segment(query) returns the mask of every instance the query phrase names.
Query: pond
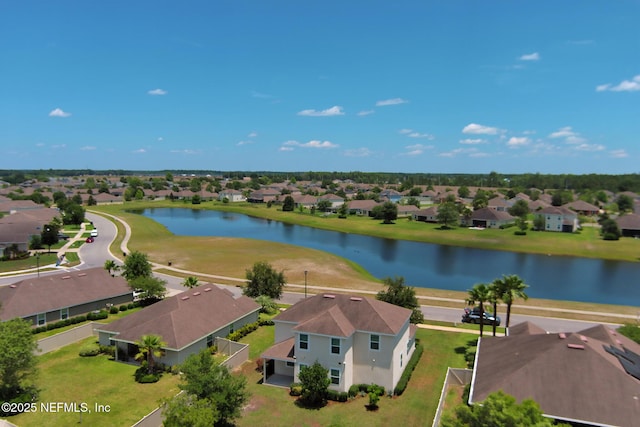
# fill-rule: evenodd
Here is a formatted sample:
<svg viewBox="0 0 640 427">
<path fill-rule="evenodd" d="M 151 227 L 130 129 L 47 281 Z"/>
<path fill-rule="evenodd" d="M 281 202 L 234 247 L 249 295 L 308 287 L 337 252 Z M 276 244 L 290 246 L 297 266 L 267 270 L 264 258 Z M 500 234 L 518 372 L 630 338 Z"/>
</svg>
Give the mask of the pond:
<svg viewBox="0 0 640 427">
<path fill-rule="evenodd" d="M 302 246 L 328 252 L 348 259 L 358 264 L 378 278 L 403 276 L 407 285 L 419 287 L 464 291 L 481 282 L 487 283 L 506 274 L 517 274 L 531 287 L 526 291 L 530 297 L 538 298 L 626 305 L 640 305 L 640 263 L 558 256 L 548 256 L 469 248 L 380 238 L 340 232 L 328 231 L 233 213 L 179 208 L 146 209 L 138 212 L 164 225 L 172 232 L 179 235 L 250 238 Z"/>
</svg>

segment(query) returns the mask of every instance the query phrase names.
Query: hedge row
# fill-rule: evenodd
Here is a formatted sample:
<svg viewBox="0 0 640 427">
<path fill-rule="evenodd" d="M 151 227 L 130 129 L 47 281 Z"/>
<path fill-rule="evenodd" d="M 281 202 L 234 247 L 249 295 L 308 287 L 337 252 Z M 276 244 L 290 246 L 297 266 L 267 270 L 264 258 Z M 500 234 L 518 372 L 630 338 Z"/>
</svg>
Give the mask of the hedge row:
<svg viewBox="0 0 640 427">
<path fill-rule="evenodd" d="M 407 386 L 412 373 L 419 361 L 424 349 L 422 345 L 416 341 L 416 347 L 413 354 L 406 367 L 399 381 L 394 390 L 394 394 L 399 396 L 404 392 Z"/>
<path fill-rule="evenodd" d="M 101 310 L 98 312 L 92 312 L 86 315 L 76 316 L 72 318 L 68 318 L 54 323 L 50 323 L 46 325 L 37 327 L 32 329 L 32 333 L 35 334 L 42 332 L 60 328 L 71 325 L 87 321 L 99 320 L 108 318 L 108 312 L 105 310 Z"/>
<path fill-rule="evenodd" d="M 261 326 L 274 325 L 273 320 L 268 320 L 260 319 L 259 321 L 244 325 L 244 326 L 225 337 L 229 340 L 234 341 L 238 341 L 245 336 L 252 332 L 256 330 Z"/>
</svg>

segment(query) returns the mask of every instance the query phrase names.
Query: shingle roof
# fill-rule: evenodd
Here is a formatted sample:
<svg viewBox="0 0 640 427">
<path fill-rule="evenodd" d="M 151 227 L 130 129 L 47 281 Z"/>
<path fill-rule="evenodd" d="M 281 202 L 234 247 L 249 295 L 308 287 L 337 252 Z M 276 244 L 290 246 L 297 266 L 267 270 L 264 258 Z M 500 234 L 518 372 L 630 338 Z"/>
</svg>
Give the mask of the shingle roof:
<svg viewBox="0 0 640 427">
<path fill-rule="evenodd" d="M 636 230 L 640 229 L 640 214 L 627 214 L 616 218 L 615 222 L 619 225 L 617 226 L 621 229 Z"/>
<path fill-rule="evenodd" d="M 515 218 L 506 211 L 498 211 L 489 207 L 485 207 L 477 210 L 472 213 L 471 218 L 477 220 L 485 220 L 506 221 L 510 221 Z"/>
<path fill-rule="evenodd" d="M 356 297 L 340 294 L 319 294 L 312 297 L 304 299 L 277 316 L 273 321 L 280 321 L 297 323 L 296 330 L 304 332 L 340 336 L 348 336 L 356 331 L 363 331 L 394 335 L 398 333 L 409 319 L 411 315 L 411 310 L 374 299 L 363 297 Z"/>
<path fill-rule="evenodd" d="M 605 350 L 605 346 L 612 346 L 619 349 L 626 348 L 640 354 L 640 345 L 600 325 L 576 333 L 554 334 L 524 333 L 502 337 L 482 338 L 479 343 L 470 398 L 471 402 L 480 402 L 493 392 L 501 390 L 513 396 L 519 401 L 529 397 L 538 402 L 543 412 L 551 417 L 597 424 L 627 426 L 634 425 L 640 417 L 640 381 L 627 373 L 618 358 Z"/>
<path fill-rule="evenodd" d="M 229 291 L 210 284 L 205 284 L 171 297 L 165 299 L 144 309 L 104 326 L 99 330 L 118 333 L 114 339 L 126 342 L 134 342 L 146 334 L 159 334 L 167 344 L 166 348 L 178 350 L 214 332 L 251 313 L 259 310 L 260 306 L 251 299 L 245 296 L 236 297 Z"/>
<path fill-rule="evenodd" d="M 32 278 L 16 282 L 11 285 L 0 287 L 0 301 L 2 305 L 0 309 L 0 320 L 7 320 L 17 317 L 27 317 L 35 314 L 53 311 L 86 303 L 133 293 L 123 277 L 112 277 L 102 266 L 76 272 L 69 272 Z"/>
</svg>

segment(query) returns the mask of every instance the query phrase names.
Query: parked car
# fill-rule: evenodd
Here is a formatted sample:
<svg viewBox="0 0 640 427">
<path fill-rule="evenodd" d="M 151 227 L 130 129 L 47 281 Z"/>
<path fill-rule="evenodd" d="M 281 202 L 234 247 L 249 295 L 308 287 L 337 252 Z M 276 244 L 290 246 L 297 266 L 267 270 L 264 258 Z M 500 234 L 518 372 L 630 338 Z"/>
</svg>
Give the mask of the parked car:
<svg viewBox="0 0 640 427">
<path fill-rule="evenodd" d="M 59 232 L 58 235 L 58 239 L 61 240 L 68 240 L 70 237 L 67 235 L 61 232 Z"/>
<path fill-rule="evenodd" d="M 93 238 L 95 237 L 90 237 L 92 236 L 88 237 L 87 236 L 86 243 L 93 243 L 95 239 Z"/>
<path fill-rule="evenodd" d="M 98 235 L 98 230 L 94 228 L 95 229 L 91 230 L 90 235 L 92 237 L 97 237 Z"/>
<path fill-rule="evenodd" d="M 462 323 L 470 323 L 479 324 L 481 319 L 479 307 L 474 307 L 473 309 L 465 308 L 464 313 L 462 316 Z M 483 314 L 483 324 L 489 325 L 493 325 L 495 323 L 496 327 L 500 325 L 501 321 L 500 317 L 485 311 Z"/>
</svg>

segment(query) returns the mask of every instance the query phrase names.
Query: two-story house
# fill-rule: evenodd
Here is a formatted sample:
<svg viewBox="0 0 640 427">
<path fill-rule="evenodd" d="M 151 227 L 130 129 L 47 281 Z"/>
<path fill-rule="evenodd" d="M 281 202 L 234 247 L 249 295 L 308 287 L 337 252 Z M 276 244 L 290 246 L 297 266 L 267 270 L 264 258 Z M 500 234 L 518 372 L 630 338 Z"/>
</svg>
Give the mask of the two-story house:
<svg viewBox="0 0 640 427">
<path fill-rule="evenodd" d="M 318 294 L 297 303 L 274 318 L 275 328 L 275 344 L 262 354 L 265 384 L 289 385 L 297 381 L 301 368 L 318 362 L 329 370 L 330 388 L 339 391 L 347 391 L 352 384 L 377 384 L 391 391 L 396 386 L 415 348 L 415 325 L 410 324 L 411 310 L 374 299 L 338 294 Z"/>
<path fill-rule="evenodd" d="M 535 217 L 540 216 L 544 218 L 545 222 L 544 231 L 564 232 L 575 232 L 578 227 L 578 214 L 570 209 L 560 206 L 550 206 L 534 212 Z"/>
</svg>

